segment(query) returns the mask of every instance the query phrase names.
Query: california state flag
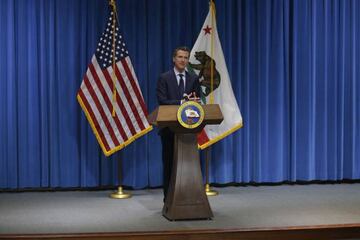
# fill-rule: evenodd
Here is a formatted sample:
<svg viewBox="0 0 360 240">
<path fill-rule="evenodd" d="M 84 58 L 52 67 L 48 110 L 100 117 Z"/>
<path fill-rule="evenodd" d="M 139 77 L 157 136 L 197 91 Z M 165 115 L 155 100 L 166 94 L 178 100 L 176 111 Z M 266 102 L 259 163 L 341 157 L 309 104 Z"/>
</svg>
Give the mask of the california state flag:
<svg viewBox="0 0 360 240">
<path fill-rule="evenodd" d="M 224 118 L 223 122 L 219 125 L 207 125 L 204 129 L 198 136 L 198 144 L 201 149 L 205 148 L 222 139 L 237 130 L 243 126 L 243 120 L 235 97 L 233 91 L 222 49 L 216 25 L 215 10 L 215 6 L 213 2 L 210 2 L 209 12 L 206 18 L 199 35 L 191 51 L 189 62 L 188 70 L 193 71 L 200 76 L 202 94 L 201 99 L 203 104 L 219 104 Z"/>
</svg>

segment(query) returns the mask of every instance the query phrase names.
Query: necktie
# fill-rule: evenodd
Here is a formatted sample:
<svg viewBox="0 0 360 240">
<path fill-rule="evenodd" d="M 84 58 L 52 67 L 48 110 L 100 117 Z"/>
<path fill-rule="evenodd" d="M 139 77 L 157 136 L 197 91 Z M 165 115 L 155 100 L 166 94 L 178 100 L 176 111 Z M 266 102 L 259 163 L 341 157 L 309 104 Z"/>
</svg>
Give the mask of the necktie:
<svg viewBox="0 0 360 240">
<path fill-rule="evenodd" d="M 185 75 L 181 74 L 178 74 L 179 78 L 180 76 L 179 86 L 178 86 L 180 95 L 182 98 L 185 90 L 184 85 L 184 81 L 183 76 Z"/>
</svg>

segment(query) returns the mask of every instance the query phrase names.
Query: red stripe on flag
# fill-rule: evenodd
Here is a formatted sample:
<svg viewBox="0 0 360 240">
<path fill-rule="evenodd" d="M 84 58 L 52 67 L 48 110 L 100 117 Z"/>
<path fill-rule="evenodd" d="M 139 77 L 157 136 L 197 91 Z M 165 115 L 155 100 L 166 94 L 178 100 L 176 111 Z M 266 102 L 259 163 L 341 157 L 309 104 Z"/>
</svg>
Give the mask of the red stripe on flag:
<svg viewBox="0 0 360 240">
<path fill-rule="evenodd" d="M 204 129 L 197 135 L 198 144 L 201 146 L 206 143 L 209 142 L 209 139 Z"/>
<path fill-rule="evenodd" d="M 79 95 L 81 99 L 85 106 L 87 112 L 90 116 L 91 120 L 92 121 L 97 133 L 100 138 L 102 143 L 107 151 L 111 150 L 102 131 L 90 105 L 85 96 L 81 88 L 80 89 L 78 92 Z"/>
<path fill-rule="evenodd" d="M 136 120 L 141 130 L 145 129 L 140 116 L 136 108 L 128 89 L 120 72 L 120 71 L 116 65 L 115 73 L 117 77 L 121 87 L 124 92 L 125 96 L 128 101 Z"/>
<path fill-rule="evenodd" d="M 87 77 L 87 76 L 85 73 L 84 82 L 99 112 L 102 119 L 105 123 L 105 127 L 106 127 L 110 134 L 110 136 L 115 145 L 116 146 L 120 144 L 116 137 L 112 127 L 105 113 L 102 105 L 97 97 L 95 92 Z"/>
<path fill-rule="evenodd" d="M 121 61 L 122 64 L 130 82 L 134 91 L 139 102 L 143 112 L 145 115 L 146 116 L 148 115 L 147 110 L 145 106 L 144 100 L 134 79 L 134 77 L 129 67 L 125 58 L 124 57 Z"/>
<path fill-rule="evenodd" d="M 134 127 L 129 115 L 124 105 L 119 96 L 119 94 L 117 91 L 116 98 L 117 103 L 119 106 L 121 112 L 124 117 L 125 122 L 126 121 L 127 126 L 128 126 L 130 131 L 133 137 L 136 133 L 135 127 Z M 111 90 L 113 84 L 111 78 L 111 77 L 106 69 L 105 69 L 102 71 L 108 84 Z"/>
<path fill-rule="evenodd" d="M 101 82 L 93 65 L 92 64 L 88 65 L 92 75 L 94 78 L 95 82 L 103 97 L 108 108 L 109 112 L 112 112 L 112 105 L 110 100 L 103 86 L 102 82 Z M 114 120 L 118 130 L 121 135 L 124 142 L 128 139 L 128 138 L 119 120 L 118 114 L 116 113 L 115 117 L 113 117 Z"/>
</svg>

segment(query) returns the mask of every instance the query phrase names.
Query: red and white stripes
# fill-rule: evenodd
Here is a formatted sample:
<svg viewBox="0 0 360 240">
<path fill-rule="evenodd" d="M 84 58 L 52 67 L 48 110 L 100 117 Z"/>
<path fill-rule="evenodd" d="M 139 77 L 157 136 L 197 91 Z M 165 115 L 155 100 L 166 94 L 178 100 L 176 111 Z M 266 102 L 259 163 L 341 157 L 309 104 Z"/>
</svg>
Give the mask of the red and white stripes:
<svg viewBox="0 0 360 240">
<path fill-rule="evenodd" d="M 81 106 L 85 112 L 88 119 L 105 155 L 109 155 L 113 153 L 127 145 L 138 137 L 144 134 L 152 129 L 147 120 L 147 112 L 145 104 L 130 58 L 126 57 L 116 63 L 116 67 L 114 70 L 112 65 L 104 69 L 100 67 L 95 55 L 94 55 L 85 75 L 77 97 Z M 112 78 L 111 77 L 115 70 L 116 82 L 116 101 L 113 101 L 113 82 Z M 115 117 L 111 116 L 113 107 L 115 108 Z"/>
</svg>

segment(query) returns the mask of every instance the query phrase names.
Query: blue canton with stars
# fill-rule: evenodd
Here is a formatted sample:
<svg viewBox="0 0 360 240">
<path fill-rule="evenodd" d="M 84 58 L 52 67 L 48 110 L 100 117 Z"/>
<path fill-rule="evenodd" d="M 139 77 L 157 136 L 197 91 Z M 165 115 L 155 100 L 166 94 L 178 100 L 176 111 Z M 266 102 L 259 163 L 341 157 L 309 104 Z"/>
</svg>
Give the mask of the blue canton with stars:
<svg viewBox="0 0 360 240">
<path fill-rule="evenodd" d="M 111 11 L 111 15 L 108 20 L 105 31 L 102 34 L 96 50 L 95 55 L 99 64 L 102 68 L 106 68 L 112 65 L 113 55 L 113 49 L 112 45 L 113 41 L 113 25 L 112 27 L 113 21 L 114 13 L 115 12 Z M 117 21 L 115 21 L 115 62 L 117 62 L 124 58 L 128 56 L 128 52 L 123 38 L 119 29 Z"/>
</svg>

